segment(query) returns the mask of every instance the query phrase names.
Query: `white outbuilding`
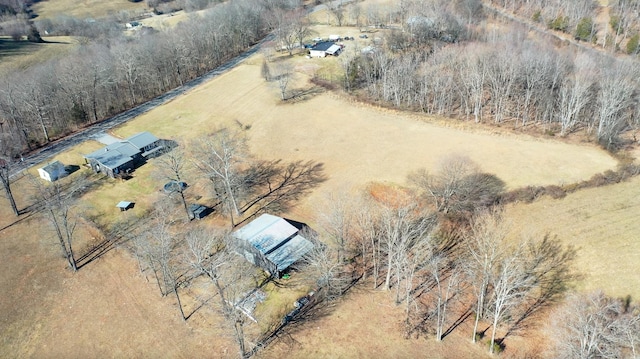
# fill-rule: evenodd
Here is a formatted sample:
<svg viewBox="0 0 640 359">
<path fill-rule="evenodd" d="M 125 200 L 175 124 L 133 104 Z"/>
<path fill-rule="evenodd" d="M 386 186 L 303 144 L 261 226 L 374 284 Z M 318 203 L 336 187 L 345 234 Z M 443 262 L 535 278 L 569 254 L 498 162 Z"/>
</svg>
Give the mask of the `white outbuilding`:
<svg viewBox="0 0 640 359">
<path fill-rule="evenodd" d="M 39 176 L 43 179 L 52 182 L 57 180 L 67 175 L 64 164 L 59 161 L 54 162 L 50 163 L 43 167 L 38 169 Z"/>
</svg>

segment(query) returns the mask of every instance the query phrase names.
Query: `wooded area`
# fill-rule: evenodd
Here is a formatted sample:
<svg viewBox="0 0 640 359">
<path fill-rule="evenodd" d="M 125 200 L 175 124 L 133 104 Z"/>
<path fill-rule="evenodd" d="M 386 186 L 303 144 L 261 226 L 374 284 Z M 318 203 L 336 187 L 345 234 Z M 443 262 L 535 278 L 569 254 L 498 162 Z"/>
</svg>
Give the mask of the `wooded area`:
<svg viewBox="0 0 640 359">
<path fill-rule="evenodd" d="M 615 299 L 600 293 L 575 293 L 572 287 L 582 276 L 573 269 L 578 250 L 550 234 L 514 234 L 502 211 L 505 198 L 518 198 L 518 189 L 509 194 L 505 182 L 464 155 L 443 156 L 436 168 L 414 170 L 403 183 L 370 183 L 368 188 L 330 193 L 323 206 L 312 207 L 316 229 L 303 235 L 316 245 L 290 272 L 303 278 L 307 303 L 295 302 L 296 309 L 283 317 L 280 313 L 265 316 L 268 320 L 254 327 L 241 302 L 269 283 L 280 289 L 288 285 L 248 264 L 239 254 L 229 232 L 260 213 L 290 213 L 292 208 L 328 178 L 322 162 L 258 157 L 250 152 L 246 133 L 251 127 L 236 120 L 240 131 L 214 125 L 198 131 L 206 133 L 154 159 L 155 177 L 180 183 L 202 180 L 217 221 L 208 227 L 193 224 L 183 186 L 150 204 L 150 210 L 135 217 L 122 217 L 103 230 L 110 237 L 120 226 L 131 225 L 131 231 L 112 240 L 136 259 L 141 277 L 154 281 L 162 297 L 172 298 L 184 322 L 204 306 L 218 312 L 222 334 L 234 340 L 238 357 L 249 357 L 298 324 L 315 321 L 358 285 L 389 294 L 388 300 L 403 311 L 398 326 L 405 338 L 429 338 L 439 342 L 461 330 L 470 341 L 485 343 L 490 354 L 505 350 L 505 340 L 540 327 L 551 312 L 553 338 L 538 345 L 549 357 L 636 357 L 640 340 L 640 310 L 631 298 Z M 487 14 L 478 0 L 400 1 L 397 10 L 383 16 L 396 27 L 385 30 L 383 38 L 372 40 L 370 51 L 341 56 L 335 62 L 345 75 L 339 79 L 347 93 L 379 104 L 472 122 L 536 129 L 563 137 L 582 130 L 612 151 L 620 148 L 640 123 L 640 103 L 636 59 L 616 59 L 606 54 L 553 46 L 530 38 L 523 28 L 507 31 L 486 28 Z M 16 215 L 20 214 L 11 195 L 10 168 L 23 152 L 32 150 L 81 127 L 102 120 L 188 82 L 242 52 L 272 31 L 289 57 L 310 33 L 305 13 L 295 1 L 238 0 L 222 3 L 167 32 L 148 31 L 132 37 L 108 36 L 109 24 L 96 30 L 71 57 L 56 59 L 0 78 L 0 178 Z M 74 272 L 81 268 L 74 241 L 77 221 L 83 218 L 75 200 L 88 188 L 82 177 L 45 186 L 33 178 L 34 210 L 42 212 L 68 265 Z M 592 15 L 592 1 L 506 1 L 493 5 L 545 22 L 551 30 L 574 31 L 583 42 L 584 19 Z M 266 81 L 276 80 L 283 104 L 294 68 L 289 62 L 270 66 L 265 59 L 260 72 Z M 332 3 L 327 8 L 339 27 L 348 21 L 343 6 Z M 621 167 L 620 173 L 608 172 L 621 180 L 634 174 Z M 619 31 L 622 37 L 635 26 L 630 23 Z M 620 0 L 615 6 L 633 6 Z M 386 27 L 383 19 L 373 27 Z"/>
<path fill-rule="evenodd" d="M 638 70 L 635 59 L 617 58 L 595 51 L 583 51 L 564 46 L 559 47 L 530 38 L 525 28 L 513 24 L 505 31 L 490 30 L 482 25 L 487 15 L 481 11 L 470 13 L 466 19 L 461 4 L 470 2 L 434 2 L 439 5 L 434 9 L 425 3 L 409 2 L 412 6 L 407 8 L 407 22 L 403 32 L 396 30 L 386 40 L 384 45 L 352 59 L 344 59 L 345 89 L 351 91 L 363 89 L 368 98 L 400 108 L 421 111 L 429 114 L 495 124 L 507 123 L 516 128 L 536 126 L 539 132 L 564 136 L 581 129 L 607 149 L 617 149 L 622 143 L 620 135 L 627 130 L 637 131 L 640 117 Z"/>
<path fill-rule="evenodd" d="M 125 37 L 120 30 L 98 31 L 69 56 L 53 60 L 3 76 L 0 80 L 0 112 L 4 121 L 0 123 L 0 132 L 6 134 L 16 142 L 12 156 L 31 150 L 89 124 L 97 122 L 128 109 L 179 86 L 205 73 L 245 50 L 264 36 L 270 30 L 266 23 L 266 17 L 272 9 L 289 6 L 285 1 L 267 3 L 250 0 L 244 0 L 220 4 L 205 13 L 181 24 L 171 31 L 142 33 L 137 37 Z M 100 29 L 100 23 L 88 27 Z M 79 36 L 89 35 L 81 32 Z"/>
</svg>

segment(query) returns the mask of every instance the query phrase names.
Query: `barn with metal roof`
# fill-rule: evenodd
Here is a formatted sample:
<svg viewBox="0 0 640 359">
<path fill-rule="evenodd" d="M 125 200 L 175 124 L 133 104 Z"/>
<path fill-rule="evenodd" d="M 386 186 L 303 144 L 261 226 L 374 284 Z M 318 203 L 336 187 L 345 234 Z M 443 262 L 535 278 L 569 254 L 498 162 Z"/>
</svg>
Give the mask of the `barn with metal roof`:
<svg viewBox="0 0 640 359">
<path fill-rule="evenodd" d="M 306 225 L 269 214 L 263 214 L 233 233 L 238 245 L 238 252 L 250 262 L 275 276 L 279 277 L 281 273 L 294 263 L 299 260 L 315 246 L 299 233 Z"/>
</svg>

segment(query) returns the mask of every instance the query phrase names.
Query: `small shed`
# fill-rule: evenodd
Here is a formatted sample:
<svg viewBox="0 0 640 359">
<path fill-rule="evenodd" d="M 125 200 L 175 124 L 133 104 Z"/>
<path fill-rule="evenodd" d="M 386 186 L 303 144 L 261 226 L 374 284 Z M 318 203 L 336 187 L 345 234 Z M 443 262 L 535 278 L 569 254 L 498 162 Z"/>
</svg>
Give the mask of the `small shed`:
<svg viewBox="0 0 640 359">
<path fill-rule="evenodd" d="M 307 225 L 268 214 L 263 214 L 233 233 L 234 237 L 237 241 L 237 251 L 250 262 L 273 275 L 279 278 L 283 271 L 300 259 L 315 246 L 299 233 Z"/>
<path fill-rule="evenodd" d="M 191 204 L 188 208 L 189 217 L 192 219 L 197 219 L 199 220 L 205 217 L 210 213 L 212 212 L 212 209 L 206 206 L 198 204 Z"/>
<path fill-rule="evenodd" d="M 57 180 L 67 175 L 65 167 L 60 161 L 56 161 L 50 163 L 43 167 L 38 169 L 39 176 L 43 179 L 52 182 Z"/>
<path fill-rule="evenodd" d="M 311 48 L 309 53 L 310 57 L 325 57 L 329 55 L 337 56 L 343 48 L 331 41 L 327 41 L 325 42 L 320 42 Z"/>
<path fill-rule="evenodd" d="M 121 201 L 115 206 L 121 210 L 119 211 L 126 211 L 134 207 L 134 203 L 129 201 Z"/>
</svg>

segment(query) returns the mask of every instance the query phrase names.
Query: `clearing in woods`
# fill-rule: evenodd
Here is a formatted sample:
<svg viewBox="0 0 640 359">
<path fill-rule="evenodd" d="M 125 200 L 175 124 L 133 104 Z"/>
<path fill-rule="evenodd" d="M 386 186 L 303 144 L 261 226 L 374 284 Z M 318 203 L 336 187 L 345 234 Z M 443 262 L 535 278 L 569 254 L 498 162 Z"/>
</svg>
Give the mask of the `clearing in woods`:
<svg viewBox="0 0 640 359">
<path fill-rule="evenodd" d="M 260 78 L 261 57 L 255 56 L 243 65 L 132 121 L 113 132 L 122 137 L 147 129 L 159 137 L 185 142 L 224 126 L 243 128 L 249 138 L 252 151 L 258 158 L 323 161 L 328 179 L 288 215 L 313 224 L 314 210 L 327 194 L 343 189 L 360 189 L 372 181 L 403 184 L 408 173 L 420 167 L 434 168 L 441 157 L 451 153 L 468 154 L 484 171 L 495 173 L 512 188 L 517 186 L 570 183 L 615 167 L 616 160 L 596 147 L 477 129 L 454 122 L 447 127 L 420 115 L 403 113 L 350 102 L 336 94 L 324 93 L 302 101 L 283 104 L 278 99 L 278 90 Z M 190 357 L 194 356 L 231 357 L 236 355 L 232 342 L 220 338 L 217 326 L 211 320 L 213 314 L 203 311 L 185 323 L 181 322 L 172 297 L 161 298 L 153 282 L 147 283 L 137 271 L 136 261 L 119 247 L 74 274 L 68 272 L 50 233 L 44 231 L 40 215 L 23 216 L 16 222 L 5 205 L 0 210 L 0 285 L 7 289 L 0 299 L 0 329 L 3 333 L 0 357 L 76 357 L 85 355 L 130 357 L 149 356 Z M 337 305 L 333 314 L 310 327 L 302 329 L 305 337 L 299 356 L 332 357 L 350 354 L 348 341 L 381 344 L 358 349 L 361 357 L 369 357 L 373 350 L 380 357 L 417 356 L 424 353 L 448 356 L 447 348 L 456 347 L 452 355 L 474 356 L 485 347 L 472 345 L 464 339 L 446 341 L 443 346 L 425 338 L 405 340 L 398 327 L 400 309 L 383 293 L 356 293 Z M 108 221 L 121 215 L 114 206 L 121 199 L 136 201 L 132 216 L 148 210 L 164 180 L 153 175 L 154 163 L 150 162 L 135 172 L 135 178 L 125 182 L 103 179 L 104 184 L 83 198 L 88 213 L 99 213 Z M 82 147 L 60 156 L 65 164 L 82 164 L 81 155 L 100 145 L 88 141 Z M 335 337 L 337 351 L 314 352 L 328 337 Z M 21 194 L 28 192 L 22 179 L 15 187 L 20 207 L 31 202 Z M 298 73 L 295 86 L 307 86 L 307 75 Z M 339 59 L 313 59 L 306 62 L 311 66 Z M 385 318 L 385 324 L 373 325 L 370 318 Z M 337 338 L 339 325 L 346 328 L 344 336 Z M 286 349 L 277 345 L 273 353 Z"/>
</svg>

